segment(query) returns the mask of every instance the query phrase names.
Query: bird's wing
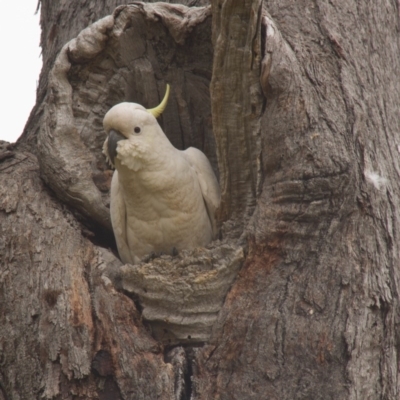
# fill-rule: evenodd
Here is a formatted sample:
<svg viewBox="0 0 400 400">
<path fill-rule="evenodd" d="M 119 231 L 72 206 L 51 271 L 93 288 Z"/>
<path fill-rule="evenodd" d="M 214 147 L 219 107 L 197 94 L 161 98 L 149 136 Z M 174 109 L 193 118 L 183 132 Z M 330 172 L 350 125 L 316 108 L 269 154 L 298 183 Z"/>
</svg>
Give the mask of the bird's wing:
<svg viewBox="0 0 400 400">
<path fill-rule="evenodd" d="M 198 149 L 191 147 L 182 152 L 196 173 L 200 186 L 208 215 L 210 219 L 213 231 L 214 239 L 217 233 L 217 229 L 215 217 L 215 213 L 220 204 L 221 196 L 219 184 L 209 161 L 205 155 Z"/>
<path fill-rule="evenodd" d="M 133 264 L 133 262 L 127 241 L 126 232 L 126 208 L 122 192 L 122 188 L 120 186 L 118 178 L 118 172 L 119 171 L 115 170 L 112 179 L 111 186 L 111 190 L 110 211 L 112 224 L 115 237 L 119 254 L 121 259 L 125 263 L 129 263 Z"/>
</svg>

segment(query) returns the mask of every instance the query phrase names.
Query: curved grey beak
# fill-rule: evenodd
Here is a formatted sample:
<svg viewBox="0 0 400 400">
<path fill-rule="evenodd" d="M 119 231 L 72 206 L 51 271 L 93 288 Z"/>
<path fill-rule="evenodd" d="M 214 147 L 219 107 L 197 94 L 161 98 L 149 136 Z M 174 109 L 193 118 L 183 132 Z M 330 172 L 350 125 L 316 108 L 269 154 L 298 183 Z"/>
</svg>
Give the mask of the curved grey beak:
<svg viewBox="0 0 400 400">
<path fill-rule="evenodd" d="M 118 141 L 127 139 L 127 138 L 117 131 L 113 130 L 109 130 L 108 141 L 108 153 L 110 160 L 114 166 L 115 164 L 115 158 L 117 155 L 117 145 Z"/>
</svg>

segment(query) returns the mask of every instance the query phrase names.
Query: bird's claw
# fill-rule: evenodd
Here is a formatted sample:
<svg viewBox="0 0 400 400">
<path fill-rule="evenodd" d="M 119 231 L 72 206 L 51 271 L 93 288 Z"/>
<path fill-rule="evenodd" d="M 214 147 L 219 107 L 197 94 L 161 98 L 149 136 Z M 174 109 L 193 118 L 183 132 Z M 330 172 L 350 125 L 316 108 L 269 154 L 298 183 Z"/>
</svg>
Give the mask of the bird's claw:
<svg viewBox="0 0 400 400">
<path fill-rule="evenodd" d="M 152 252 L 142 258 L 142 261 L 146 263 L 147 263 L 157 258 L 158 258 L 165 254 L 162 252 L 156 252 L 152 251 Z"/>
<path fill-rule="evenodd" d="M 147 263 L 156 259 L 166 254 L 163 252 L 156 252 L 152 251 L 147 255 L 143 257 L 141 261 Z M 171 256 L 174 257 L 178 255 L 179 253 L 177 248 L 175 247 L 173 247 L 171 251 Z"/>
</svg>

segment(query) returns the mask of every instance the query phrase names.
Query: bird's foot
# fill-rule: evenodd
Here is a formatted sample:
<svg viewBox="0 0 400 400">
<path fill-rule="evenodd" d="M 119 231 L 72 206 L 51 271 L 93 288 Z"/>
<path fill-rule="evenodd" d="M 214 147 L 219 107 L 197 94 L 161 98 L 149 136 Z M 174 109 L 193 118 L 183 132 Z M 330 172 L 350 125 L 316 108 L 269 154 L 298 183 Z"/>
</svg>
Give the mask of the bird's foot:
<svg viewBox="0 0 400 400">
<path fill-rule="evenodd" d="M 152 251 L 152 252 L 145 256 L 141 259 L 142 262 L 147 263 L 166 254 L 167 253 L 161 252 L 156 252 Z M 173 257 L 177 256 L 179 253 L 178 249 L 176 247 L 172 247 L 170 255 Z"/>
<path fill-rule="evenodd" d="M 147 263 L 154 260 L 155 259 L 160 257 L 166 253 L 160 252 L 155 252 L 153 251 L 147 255 L 143 257 L 141 261 Z"/>
</svg>

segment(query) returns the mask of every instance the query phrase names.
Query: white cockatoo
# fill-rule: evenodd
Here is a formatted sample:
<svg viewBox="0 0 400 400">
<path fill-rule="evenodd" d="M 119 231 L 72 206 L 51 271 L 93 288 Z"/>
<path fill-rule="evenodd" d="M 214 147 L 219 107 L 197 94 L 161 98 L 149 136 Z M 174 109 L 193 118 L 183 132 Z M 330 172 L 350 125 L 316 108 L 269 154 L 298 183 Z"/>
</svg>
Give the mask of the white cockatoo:
<svg viewBox="0 0 400 400">
<path fill-rule="evenodd" d="M 104 117 L 103 125 L 108 137 L 104 144 L 103 151 L 116 170 L 113 175 L 111 186 L 111 201 L 110 208 L 112 224 L 120 257 L 124 263 L 136 264 L 143 257 L 152 253 L 172 254 L 176 251 L 207 245 L 216 236 L 215 212 L 220 203 L 220 187 L 207 157 L 199 150 L 191 147 L 183 151 L 174 148 L 155 119 L 164 111 L 169 95 L 169 84 L 165 96 L 159 107 L 147 110 L 139 104 L 126 102 L 118 104 L 110 109 Z"/>
</svg>

